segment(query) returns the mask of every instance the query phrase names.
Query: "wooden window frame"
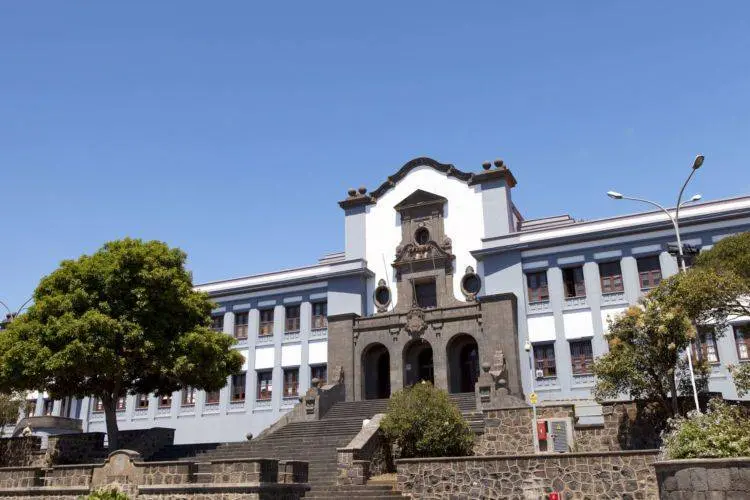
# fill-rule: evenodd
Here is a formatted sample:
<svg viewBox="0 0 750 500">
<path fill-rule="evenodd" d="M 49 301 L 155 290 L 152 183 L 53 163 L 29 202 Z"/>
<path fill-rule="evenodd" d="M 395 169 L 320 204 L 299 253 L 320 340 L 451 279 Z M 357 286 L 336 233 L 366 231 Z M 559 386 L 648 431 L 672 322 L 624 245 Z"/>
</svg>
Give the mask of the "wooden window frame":
<svg viewBox="0 0 750 500">
<path fill-rule="evenodd" d="M 312 320 L 311 329 L 314 330 L 319 330 L 326 329 L 328 325 L 327 320 L 327 301 L 323 301 L 319 302 L 312 302 Z M 320 312 L 315 310 L 320 307 Z"/>
<path fill-rule="evenodd" d="M 533 345 L 534 351 L 534 356 L 535 378 L 557 378 L 556 363 L 555 343 L 542 343 Z M 540 369 L 543 371 L 542 377 L 536 377 L 536 370 Z M 552 353 L 551 357 L 546 354 Z"/>
<path fill-rule="evenodd" d="M 136 396 L 136 408 L 141 409 L 148 408 L 150 403 L 150 398 L 148 394 L 140 394 Z"/>
<path fill-rule="evenodd" d="M 584 338 L 569 341 L 569 345 L 571 358 L 571 366 L 573 375 L 590 375 L 594 373 L 592 369 L 594 360 L 593 353 L 592 338 Z M 577 346 L 588 346 L 581 348 Z"/>
<path fill-rule="evenodd" d="M 263 309 L 259 311 L 259 330 L 258 335 L 261 337 L 272 336 L 274 329 L 274 311 L 273 307 L 268 309 Z"/>
<path fill-rule="evenodd" d="M 583 270 L 583 266 L 574 266 L 570 267 L 562 268 L 563 288 L 565 299 L 585 298 L 586 296 L 585 276 Z M 570 294 L 571 290 L 569 287 L 571 285 L 573 294 Z"/>
<path fill-rule="evenodd" d="M 599 263 L 599 269 L 601 289 L 603 294 L 624 292 L 624 285 L 621 265 L 620 261 L 611 261 Z M 617 273 L 607 274 L 603 272 L 608 266 L 617 267 Z"/>
<path fill-rule="evenodd" d="M 545 271 L 534 272 L 526 273 L 527 289 L 527 294 L 529 303 L 541 303 L 549 301 L 549 289 L 546 269 Z"/>
<path fill-rule="evenodd" d="M 269 401 L 272 399 L 273 391 L 273 374 L 272 370 L 257 370 L 257 388 L 256 397 L 257 401 Z M 270 376 L 267 378 L 261 376 L 267 374 Z M 271 389 L 267 390 L 270 385 Z"/>
<path fill-rule="evenodd" d="M 750 323 L 743 323 L 741 324 L 733 325 L 733 330 L 737 354 L 738 358 L 740 362 L 750 362 Z M 742 356 L 742 348 L 744 345 L 745 356 Z"/>
<path fill-rule="evenodd" d="M 285 306 L 285 333 L 295 333 L 300 331 L 301 323 L 301 308 L 299 304 Z M 291 316 L 289 312 L 294 313 L 296 312 L 296 316 Z"/>
<path fill-rule="evenodd" d="M 325 385 L 327 382 L 327 362 L 322 364 L 310 365 L 310 381 L 317 377 L 320 381 L 321 385 Z M 315 373 L 319 370 L 323 370 L 321 371 L 326 375 L 322 378 Z"/>
<path fill-rule="evenodd" d="M 52 416 L 54 411 L 54 400 L 47 398 L 43 399 L 42 414 L 44 416 Z"/>
<path fill-rule="evenodd" d="M 224 314 L 219 314 L 217 315 L 211 315 L 211 329 L 216 332 L 224 332 Z"/>
<path fill-rule="evenodd" d="M 246 380 L 247 382 L 246 371 L 238 374 L 232 375 L 231 379 L 230 388 L 230 402 L 235 403 L 240 402 L 244 402 L 246 399 Z"/>
<path fill-rule="evenodd" d="M 433 309 L 438 307 L 437 283 L 435 278 L 431 278 L 424 280 L 415 280 L 413 284 L 414 301 L 421 309 Z M 434 291 L 434 294 L 430 293 L 419 293 L 418 290 L 427 290 Z M 431 302 L 433 298 L 435 302 Z"/>
<path fill-rule="evenodd" d="M 299 395 L 299 368 L 297 367 L 283 368 L 283 398 L 297 398 Z M 294 376 L 290 375 L 294 374 Z"/>
<path fill-rule="evenodd" d="M 720 359 L 718 350 L 718 346 L 714 333 L 709 331 L 710 332 L 699 332 L 696 339 L 692 345 L 693 354 L 695 358 L 701 361 L 705 360 L 707 362 L 711 365 L 720 365 Z M 711 351 L 715 359 L 711 360 L 710 355 Z M 713 347 L 712 351 L 708 348 Z"/>
<path fill-rule="evenodd" d="M 206 391 L 205 394 L 205 404 L 220 404 L 221 392 L 222 391 L 218 390 L 216 391 Z"/>
<path fill-rule="evenodd" d="M 196 391 L 193 387 L 187 386 L 189 387 L 184 387 L 181 391 L 181 407 L 187 407 L 194 406 L 196 398 Z"/>
<path fill-rule="evenodd" d="M 124 396 L 117 399 L 116 404 L 116 411 L 121 412 L 126 410 L 126 396 Z"/>
<path fill-rule="evenodd" d="M 246 340 L 248 337 L 249 313 L 248 311 L 243 311 L 235 313 L 234 338 L 240 340 Z M 239 322 L 240 318 L 244 318 L 244 322 Z"/>
<path fill-rule="evenodd" d="M 172 406 L 172 395 L 170 394 L 168 395 L 157 395 L 158 399 L 158 408 L 171 408 Z"/>
<path fill-rule="evenodd" d="M 636 262 L 639 278 L 639 286 L 642 291 L 649 290 L 656 287 L 660 283 L 663 278 L 660 259 L 658 255 L 651 255 L 636 258 Z M 657 264 L 656 268 L 652 268 L 641 270 L 641 263 L 654 262 Z"/>
</svg>

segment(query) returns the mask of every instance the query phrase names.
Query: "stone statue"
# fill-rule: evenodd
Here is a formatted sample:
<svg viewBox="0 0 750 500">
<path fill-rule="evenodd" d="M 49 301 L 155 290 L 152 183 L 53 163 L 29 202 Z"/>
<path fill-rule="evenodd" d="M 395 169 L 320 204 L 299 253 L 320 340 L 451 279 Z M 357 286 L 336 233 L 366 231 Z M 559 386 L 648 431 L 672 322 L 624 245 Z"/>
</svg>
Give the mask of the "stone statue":
<svg viewBox="0 0 750 500">
<path fill-rule="evenodd" d="M 22 430 L 21 435 L 24 437 L 28 437 L 32 435 L 32 430 L 28 425 Z"/>
</svg>

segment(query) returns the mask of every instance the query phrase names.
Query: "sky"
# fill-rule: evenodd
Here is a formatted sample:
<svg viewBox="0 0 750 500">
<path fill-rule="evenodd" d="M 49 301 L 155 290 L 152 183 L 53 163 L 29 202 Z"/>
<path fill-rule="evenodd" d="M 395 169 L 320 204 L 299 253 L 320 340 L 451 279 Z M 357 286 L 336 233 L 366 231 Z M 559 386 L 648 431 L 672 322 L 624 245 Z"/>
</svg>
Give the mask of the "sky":
<svg viewBox="0 0 750 500">
<path fill-rule="evenodd" d="M 96 251 L 104 242 L 126 236 L 161 240 L 185 250 L 196 283 L 313 264 L 322 254 L 343 250 L 343 213 L 337 204 L 353 186 L 374 189 L 410 159 L 426 155 L 465 171 L 480 171 L 483 160 L 503 159 L 519 181 L 512 198 L 526 219 L 565 213 L 585 220 L 645 210 L 632 202 L 609 200 L 604 193 L 611 189 L 672 205 L 697 153 L 707 158 L 687 191 L 712 199 L 750 194 L 750 2 L 598 2 L 444 2 L 440 1 L 316 2 L 197 2 L 182 0 L 151 2 L 0 2 L 0 299 L 14 309 L 31 296 L 40 278 L 56 269 L 60 261 Z"/>
</svg>

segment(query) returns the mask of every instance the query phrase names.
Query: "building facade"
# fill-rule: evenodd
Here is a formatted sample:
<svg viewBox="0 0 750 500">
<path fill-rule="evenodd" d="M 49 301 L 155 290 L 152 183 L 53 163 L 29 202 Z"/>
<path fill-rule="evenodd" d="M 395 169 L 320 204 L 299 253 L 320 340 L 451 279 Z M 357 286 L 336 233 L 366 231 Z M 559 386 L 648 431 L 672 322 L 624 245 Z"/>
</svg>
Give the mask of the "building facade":
<svg viewBox="0 0 750 500">
<path fill-rule="evenodd" d="M 480 172 L 470 173 L 428 158 L 416 158 L 405 165 L 374 190 L 352 189 L 339 204 L 344 212 L 345 251 L 326 256 L 313 266 L 197 285 L 219 305 L 213 312 L 213 327 L 237 338 L 236 347 L 246 358 L 242 374 L 228 378 L 226 387 L 217 393 L 187 390 L 162 398 L 149 395 L 125 397 L 119 417 L 121 429 L 159 426 L 176 428 L 176 443 L 236 441 L 262 431 L 293 407 L 314 379 L 344 380 L 347 400 L 389 397 L 392 391 L 425 379 L 451 392 L 472 392 L 482 364 L 503 363 L 509 393 L 522 401 L 534 390 L 542 401 L 568 401 L 591 404 L 594 379 L 590 371 L 592 360 L 606 352 L 607 319 L 624 311 L 663 278 L 677 272 L 677 261 L 668 249 L 676 243 L 671 223 L 663 213 L 652 212 L 581 222 L 566 215 L 527 221 L 511 199 L 517 180 L 503 163 L 485 164 Z M 685 206 L 679 214 L 683 242 L 696 250 L 706 250 L 725 236 L 750 230 L 750 196 Z M 737 318 L 721 339 L 704 338 L 701 352 L 712 364 L 710 389 L 732 399 L 738 398 L 726 365 L 750 361 L 750 318 Z M 83 421 L 84 431 L 105 431 L 104 417 L 94 401 L 86 399 L 69 404 Z M 53 403 L 49 412 L 62 411 L 62 404 Z"/>
</svg>

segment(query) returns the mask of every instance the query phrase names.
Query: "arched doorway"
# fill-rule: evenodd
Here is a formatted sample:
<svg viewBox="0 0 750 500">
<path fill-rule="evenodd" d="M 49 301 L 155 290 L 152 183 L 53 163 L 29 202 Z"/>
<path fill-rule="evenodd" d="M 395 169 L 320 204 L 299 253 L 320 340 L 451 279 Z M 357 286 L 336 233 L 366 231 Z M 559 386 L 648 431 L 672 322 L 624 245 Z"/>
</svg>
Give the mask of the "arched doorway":
<svg viewBox="0 0 750 500">
<path fill-rule="evenodd" d="M 367 347 L 362 356 L 362 361 L 363 399 L 377 399 L 390 397 L 390 356 L 386 347 L 378 342 Z"/>
<path fill-rule="evenodd" d="M 410 343 L 405 347 L 403 357 L 404 379 L 404 385 L 407 387 L 415 384 L 421 381 L 427 381 L 434 384 L 434 376 L 433 353 L 431 345 L 426 340 L 418 340 Z"/>
<path fill-rule="evenodd" d="M 447 349 L 449 387 L 451 393 L 469 392 L 473 392 L 477 380 L 479 375 L 479 356 L 477 343 L 471 335 L 465 334 L 460 334 L 453 338 L 448 344 Z"/>
</svg>

